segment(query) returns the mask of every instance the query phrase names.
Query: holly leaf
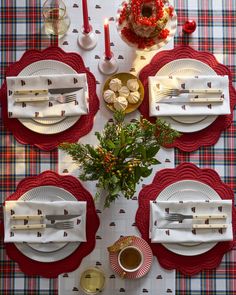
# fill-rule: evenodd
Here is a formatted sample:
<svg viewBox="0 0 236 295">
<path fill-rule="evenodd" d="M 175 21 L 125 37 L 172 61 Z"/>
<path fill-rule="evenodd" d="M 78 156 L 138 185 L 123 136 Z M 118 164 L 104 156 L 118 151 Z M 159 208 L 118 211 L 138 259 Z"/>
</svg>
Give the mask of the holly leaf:
<svg viewBox="0 0 236 295">
<path fill-rule="evenodd" d="M 140 167 L 140 172 L 142 177 L 147 177 L 152 173 L 152 169 L 150 169 L 146 167 Z"/>
<path fill-rule="evenodd" d="M 115 149 L 116 147 L 116 146 L 109 138 L 105 143 L 109 149 Z"/>
<path fill-rule="evenodd" d="M 134 176 L 135 174 L 135 181 L 138 182 L 141 176 L 141 170 L 139 166 L 135 167 L 135 168 L 134 172 L 135 170 Z"/>
<path fill-rule="evenodd" d="M 156 165 L 161 163 L 161 162 L 154 158 L 152 158 L 149 162 L 151 163 L 149 164 Z"/>
<path fill-rule="evenodd" d="M 146 155 L 147 159 L 153 158 L 158 152 L 160 148 L 160 146 L 153 146 L 149 147 L 146 151 Z"/>
</svg>

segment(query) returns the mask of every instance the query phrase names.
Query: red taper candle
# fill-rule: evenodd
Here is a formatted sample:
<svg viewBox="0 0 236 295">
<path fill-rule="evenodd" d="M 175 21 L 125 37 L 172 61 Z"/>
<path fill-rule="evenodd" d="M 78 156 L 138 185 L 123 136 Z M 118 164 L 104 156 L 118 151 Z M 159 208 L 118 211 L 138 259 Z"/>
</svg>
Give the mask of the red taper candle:
<svg viewBox="0 0 236 295">
<path fill-rule="evenodd" d="M 107 59 L 111 59 L 112 57 L 112 53 L 110 47 L 110 39 L 109 26 L 108 19 L 105 19 L 104 23 L 104 27 L 105 43 L 105 58 Z"/>
<path fill-rule="evenodd" d="M 83 17 L 83 23 L 84 33 L 88 34 L 90 31 L 90 26 L 89 22 L 88 15 L 87 0 L 82 0 Z"/>
</svg>

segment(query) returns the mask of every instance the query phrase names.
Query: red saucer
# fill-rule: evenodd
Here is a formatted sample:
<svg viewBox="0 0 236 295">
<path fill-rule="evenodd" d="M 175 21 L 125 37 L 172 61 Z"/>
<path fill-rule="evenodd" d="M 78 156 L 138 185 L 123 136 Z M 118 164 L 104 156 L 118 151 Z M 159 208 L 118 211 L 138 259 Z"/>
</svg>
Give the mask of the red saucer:
<svg viewBox="0 0 236 295">
<path fill-rule="evenodd" d="M 127 273 L 125 277 L 125 278 L 130 279 L 135 279 L 140 278 L 147 274 L 151 268 L 153 257 L 152 251 L 148 243 L 143 239 L 139 237 L 133 236 L 132 237 L 133 242 L 130 245 L 136 246 L 139 250 L 140 249 L 143 254 L 144 259 L 142 265 L 140 269 L 134 272 Z M 118 262 L 118 256 L 119 252 L 113 252 L 109 254 L 110 263 L 114 271 L 120 276 L 122 275 L 123 271 Z M 121 237 L 117 242 L 121 241 L 125 237 Z"/>
</svg>

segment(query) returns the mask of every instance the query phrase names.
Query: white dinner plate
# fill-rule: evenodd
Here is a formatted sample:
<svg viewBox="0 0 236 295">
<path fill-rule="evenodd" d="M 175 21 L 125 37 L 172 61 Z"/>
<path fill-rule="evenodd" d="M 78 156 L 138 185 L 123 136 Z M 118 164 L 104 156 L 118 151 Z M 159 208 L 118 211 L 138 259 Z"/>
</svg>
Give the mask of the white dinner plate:
<svg viewBox="0 0 236 295">
<path fill-rule="evenodd" d="M 34 260 L 42 262 L 52 262 L 60 260 L 65 258 L 73 253 L 77 249 L 81 242 L 56 243 L 15 243 L 16 247 L 26 256 Z M 53 202 L 58 201 L 73 201 L 77 200 L 72 194 L 65 190 L 61 188 L 53 186 L 40 186 L 32 189 L 28 191 L 19 198 L 19 200 L 24 201 L 42 201 L 40 202 L 49 201 Z"/>
<path fill-rule="evenodd" d="M 218 194 L 214 189 L 207 185 L 201 182 L 190 180 L 182 180 L 184 181 L 179 181 L 172 184 L 165 188 L 158 196 L 157 201 L 178 201 L 182 200 L 187 201 L 208 200 L 222 200 Z M 187 256 L 193 256 L 201 254 L 206 252 L 213 248 L 217 243 L 215 242 L 208 242 L 204 243 L 164 243 L 163 245 L 169 250 L 177 254 Z"/>
<path fill-rule="evenodd" d="M 171 75 L 180 76 L 209 75 L 218 75 L 211 67 L 204 63 L 200 61 L 193 59 L 178 59 L 168 63 L 159 70 L 156 74 L 158 76 L 167 76 Z M 208 116 L 210 115 L 199 115 L 197 116 L 164 116 L 161 118 L 171 125 L 171 127 L 180 132 L 186 133 L 195 132 L 203 129 L 207 127 L 215 121 L 217 117 L 216 115 Z"/>
<path fill-rule="evenodd" d="M 69 117 L 61 118 L 58 117 L 34 119 L 28 118 L 20 118 L 19 121 L 27 128 L 37 133 L 44 134 L 54 134 L 62 132 L 73 126 L 78 120 L 81 116 L 71 116 Z M 58 61 L 52 60 L 42 60 L 33 63 L 24 68 L 19 74 L 19 76 L 33 76 L 37 75 L 56 74 L 76 74 L 77 72 L 67 64 Z"/>
</svg>

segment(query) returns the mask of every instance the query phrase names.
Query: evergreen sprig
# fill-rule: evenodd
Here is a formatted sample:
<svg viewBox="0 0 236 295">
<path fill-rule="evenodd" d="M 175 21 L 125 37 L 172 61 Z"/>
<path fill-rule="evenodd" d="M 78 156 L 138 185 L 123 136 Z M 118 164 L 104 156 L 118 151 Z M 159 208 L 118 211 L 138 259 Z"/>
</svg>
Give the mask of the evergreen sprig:
<svg viewBox="0 0 236 295">
<path fill-rule="evenodd" d="M 88 144 L 74 143 L 64 143 L 60 145 L 60 148 L 65 151 L 78 163 L 80 170 L 79 178 L 84 181 L 98 180 L 97 186 L 100 190 L 96 193 L 96 197 L 100 196 L 102 189 L 106 192 L 104 207 L 109 207 L 111 203 L 117 199 L 121 192 L 125 198 L 129 199 L 135 194 L 136 185 L 142 178 L 147 177 L 152 173 L 151 165 L 155 165 L 160 163 L 155 157 L 161 146 L 172 143 L 180 134 L 176 131 L 172 129 L 163 121 L 157 119 L 154 125 L 142 117 L 139 120 L 133 120 L 129 123 L 124 122 L 124 115 L 121 111 L 114 114 L 114 120 L 110 121 L 106 124 L 102 133 L 96 132 L 95 134 L 99 142 L 99 146 L 93 146 Z"/>
</svg>

